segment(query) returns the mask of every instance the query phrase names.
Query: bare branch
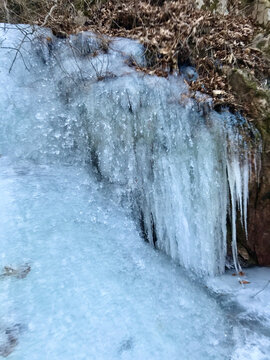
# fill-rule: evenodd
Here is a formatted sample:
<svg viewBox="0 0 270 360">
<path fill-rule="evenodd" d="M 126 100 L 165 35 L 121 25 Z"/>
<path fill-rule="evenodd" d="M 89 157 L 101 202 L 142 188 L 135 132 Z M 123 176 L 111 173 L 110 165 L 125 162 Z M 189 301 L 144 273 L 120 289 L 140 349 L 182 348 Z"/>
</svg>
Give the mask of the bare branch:
<svg viewBox="0 0 270 360">
<path fill-rule="evenodd" d="M 46 16 L 42 24 L 41 25 L 42 27 L 46 26 L 48 20 L 52 15 L 53 11 L 57 8 L 58 4 L 58 1 L 56 0 L 55 3 L 51 8 L 49 12 Z"/>
<path fill-rule="evenodd" d="M 10 22 L 10 15 L 9 10 L 7 6 L 6 0 L 3 0 L 3 5 L 5 10 L 6 16 L 7 23 L 8 22 Z"/>
<path fill-rule="evenodd" d="M 252 297 L 253 298 L 266 289 L 270 283 L 270 280 L 268 280 L 268 281 L 264 287 L 259 291 L 250 297 Z"/>
</svg>

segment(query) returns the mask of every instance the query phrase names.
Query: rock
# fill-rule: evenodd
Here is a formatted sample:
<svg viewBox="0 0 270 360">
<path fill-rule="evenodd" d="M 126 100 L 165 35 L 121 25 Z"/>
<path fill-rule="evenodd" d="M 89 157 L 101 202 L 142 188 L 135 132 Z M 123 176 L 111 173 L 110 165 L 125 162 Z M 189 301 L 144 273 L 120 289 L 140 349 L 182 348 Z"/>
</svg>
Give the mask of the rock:
<svg viewBox="0 0 270 360">
<path fill-rule="evenodd" d="M 8 357 L 14 350 L 14 349 L 18 344 L 18 339 L 23 327 L 21 324 L 14 324 L 16 325 L 9 326 L 0 330 L 0 356 L 4 357 Z"/>
<path fill-rule="evenodd" d="M 256 260 L 252 257 L 244 246 L 240 244 L 238 244 L 238 256 L 239 262 L 242 268 L 244 268 L 256 265 Z"/>
<path fill-rule="evenodd" d="M 31 266 L 29 264 L 25 264 L 18 267 L 19 268 L 14 268 L 9 266 L 5 266 L 3 269 L 3 274 L 2 272 L 1 277 L 13 276 L 14 277 L 18 279 L 22 279 L 26 277 L 31 270 Z"/>
<path fill-rule="evenodd" d="M 260 184 L 257 185 L 253 182 L 250 186 L 250 198 L 248 212 L 248 237 L 247 244 L 250 250 L 254 252 L 256 255 L 259 265 L 266 266 L 270 266 L 270 131 L 264 135 L 264 142 L 263 146 L 264 148 L 262 156 L 262 166 L 260 180 Z"/>
<path fill-rule="evenodd" d="M 248 262 L 250 259 L 250 257 L 246 249 L 242 246 L 238 246 L 238 253 L 244 260 Z"/>
<path fill-rule="evenodd" d="M 256 21 L 260 24 L 266 26 L 270 23 L 270 0 L 257 0 L 254 6 L 254 10 L 253 14 Z"/>
<path fill-rule="evenodd" d="M 217 12 L 223 14 L 228 14 L 228 8 L 227 10 L 228 1 L 226 0 L 197 0 L 196 3 L 198 8 L 205 10 L 209 10 L 215 12 Z"/>
<path fill-rule="evenodd" d="M 236 69 L 232 69 L 227 75 L 231 87 L 233 92 L 239 101 L 243 104 L 249 104 L 250 109 L 252 112 L 252 118 L 256 119 L 260 114 L 261 120 L 258 121 L 265 121 L 269 116 L 270 90 L 261 86 L 252 74 L 246 70 Z"/>
<path fill-rule="evenodd" d="M 132 337 L 130 337 L 122 341 L 118 350 L 118 353 L 121 354 L 124 352 L 132 350 L 132 349 L 134 346 L 134 341 Z"/>
<path fill-rule="evenodd" d="M 57 29 L 52 29 L 52 31 L 53 35 L 57 38 L 62 39 L 68 38 L 68 34 L 64 31 Z"/>
<path fill-rule="evenodd" d="M 266 35 L 268 34 L 259 33 L 254 39 L 252 45 L 254 47 L 262 51 L 265 55 L 270 56 L 270 34 Z"/>
<path fill-rule="evenodd" d="M 213 12 L 217 12 L 221 14 L 227 15 L 230 11 L 244 11 L 248 15 L 252 13 L 253 17 L 259 24 L 264 26 L 268 26 L 270 22 L 270 0 L 242 0 L 238 1 L 238 7 L 232 6 L 231 2 L 227 0 L 196 0 L 197 8 L 205 10 L 209 10 Z"/>
</svg>

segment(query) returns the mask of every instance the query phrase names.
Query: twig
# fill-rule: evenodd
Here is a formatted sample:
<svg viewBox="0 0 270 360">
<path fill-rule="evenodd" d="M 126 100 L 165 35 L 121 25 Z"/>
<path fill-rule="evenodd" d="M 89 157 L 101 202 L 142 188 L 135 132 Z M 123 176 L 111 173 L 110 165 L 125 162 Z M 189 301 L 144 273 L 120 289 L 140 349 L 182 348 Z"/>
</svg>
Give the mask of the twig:
<svg viewBox="0 0 270 360">
<path fill-rule="evenodd" d="M 9 73 L 10 73 L 17 58 L 17 57 L 19 53 L 22 57 L 23 59 L 23 57 L 20 50 L 23 44 L 25 39 L 27 36 L 28 35 L 24 35 L 24 36 L 18 47 L 19 48 L 13 49 L 17 52 L 16 53 L 13 59 L 13 60 L 9 69 Z M 24 63 L 25 65 L 25 62 Z"/>
<path fill-rule="evenodd" d="M 7 6 L 6 0 L 3 0 L 3 4 L 6 14 L 6 19 L 9 24 L 10 21 L 10 15 L 9 10 Z"/>
<path fill-rule="evenodd" d="M 42 24 L 41 23 L 41 27 L 44 27 L 46 25 L 49 18 L 50 17 L 51 17 L 54 10 L 58 5 L 57 1 L 58 2 L 57 0 L 56 0 L 55 4 L 52 6 L 49 12 L 46 16 Z"/>
<path fill-rule="evenodd" d="M 250 297 L 253 298 L 266 289 L 269 284 L 270 284 L 270 280 L 268 280 L 268 281 L 264 287 L 259 291 Z"/>
<path fill-rule="evenodd" d="M 21 57 L 26 69 L 29 71 L 29 69 L 26 64 L 22 54 L 20 50 L 20 49 L 15 48 L 11 47 L 9 47 L 1 46 L 0 48 L 3 49 L 7 49 L 16 51 L 16 54 L 12 62 L 12 64 L 9 69 L 9 73 L 11 72 L 12 68 L 17 57 L 18 53 L 22 56 Z"/>
</svg>

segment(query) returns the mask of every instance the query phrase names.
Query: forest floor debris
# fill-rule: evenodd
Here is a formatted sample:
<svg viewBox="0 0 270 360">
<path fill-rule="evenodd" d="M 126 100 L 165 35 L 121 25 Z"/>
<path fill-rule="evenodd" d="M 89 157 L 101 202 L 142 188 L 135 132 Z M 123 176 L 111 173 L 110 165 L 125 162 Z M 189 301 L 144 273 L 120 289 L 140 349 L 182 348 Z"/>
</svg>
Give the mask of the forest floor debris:
<svg viewBox="0 0 270 360">
<path fill-rule="evenodd" d="M 235 110 L 241 110 L 246 116 L 253 113 L 252 105 L 248 99 L 239 98 L 230 83 L 230 74 L 233 69 L 245 69 L 257 82 L 258 88 L 268 88 L 267 80 L 270 76 L 270 61 L 268 52 L 253 43 L 259 33 L 268 31 L 256 25 L 251 16 L 247 15 L 242 9 L 236 7 L 230 11 L 228 15 L 223 15 L 207 10 L 199 10 L 193 1 L 181 0 L 172 1 L 150 0 L 140 1 L 128 0 L 124 2 L 117 0 L 100 1 L 76 0 L 36 1 L 26 0 L 23 5 L 17 0 L 4 1 L 7 6 L 0 8 L 0 21 L 21 22 L 50 27 L 57 36 L 64 37 L 72 33 L 88 30 L 104 35 L 130 38 L 138 40 L 145 46 L 145 53 L 147 60 L 147 66 L 143 68 L 134 63 L 138 71 L 142 71 L 160 76 L 166 76 L 170 73 L 181 71 L 181 65 L 193 65 L 200 76 L 196 79 L 188 81 L 190 89 L 190 96 L 194 96 L 197 91 L 207 94 L 214 99 L 213 104 L 216 109 L 226 105 Z"/>
</svg>

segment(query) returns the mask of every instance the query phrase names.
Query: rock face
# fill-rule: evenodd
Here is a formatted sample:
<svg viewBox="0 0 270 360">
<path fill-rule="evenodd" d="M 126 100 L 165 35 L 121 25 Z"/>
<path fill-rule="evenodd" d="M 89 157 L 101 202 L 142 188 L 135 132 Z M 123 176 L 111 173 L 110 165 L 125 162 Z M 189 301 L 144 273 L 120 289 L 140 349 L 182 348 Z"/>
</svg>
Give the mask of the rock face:
<svg viewBox="0 0 270 360">
<path fill-rule="evenodd" d="M 270 266 L 270 105 L 270 91 L 268 87 L 258 83 L 252 74 L 246 70 L 236 69 L 231 70 L 226 74 L 229 78 L 230 85 L 239 102 L 243 104 L 248 100 L 251 110 L 250 114 L 253 123 L 260 133 L 262 138 L 262 153 L 260 174 L 259 179 L 253 178 L 250 183 L 249 205 L 248 212 L 248 238 L 246 238 L 240 226 L 238 228 L 238 247 L 247 250 L 250 257 L 249 264 L 254 261 L 260 265 L 266 266 Z M 268 57 L 270 56 L 270 37 L 268 29 L 270 22 L 270 0 L 242 0 L 241 3 L 246 7 L 248 12 L 262 27 L 262 32 L 257 35 L 254 40 L 252 46 L 262 52 Z M 215 11 L 226 14 L 230 11 L 228 0 L 199 0 L 197 3 L 199 8 Z"/>
<path fill-rule="evenodd" d="M 262 25 L 266 26 L 269 24 L 270 20 L 270 1 L 268 0 L 257 0 L 254 7 L 254 11 L 253 13 L 254 17 L 260 25 Z"/>
<path fill-rule="evenodd" d="M 239 3 L 242 5 L 239 7 L 244 9 L 241 11 L 244 11 L 252 14 L 257 23 L 264 26 L 268 26 L 270 22 L 270 0 L 241 0 Z M 227 0 L 198 0 L 196 1 L 198 8 L 202 9 L 206 9 L 223 14 L 228 14 L 231 10 L 230 6 L 230 2 Z"/>
<path fill-rule="evenodd" d="M 250 193 L 248 213 L 248 239 L 239 234 L 240 240 L 252 257 L 256 259 L 259 265 L 270 266 L 270 110 L 269 106 L 270 102 L 270 90 L 262 87 L 255 81 L 251 74 L 239 69 L 233 69 L 229 75 L 230 81 L 230 85 L 240 101 L 247 98 L 250 103 L 253 114 L 254 124 L 260 132 L 262 139 L 262 150 L 261 167 L 259 179 L 251 178 L 250 186 Z"/>
<path fill-rule="evenodd" d="M 270 34 L 265 35 L 264 33 L 260 33 L 254 38 L 253 42 L 252 46 L 253 46 L 261 51 L 267 56 L 269 57 L 270 55 Z"/>
<path fill-rule="evenodd" d="M 262 186 L 257 193 L 255 192 L 251 198 L 249 209 L 249 236 L 248 240 L 247 245 L 250 251 L 256 254 L 257 260 L 259 265 L 266 266 L 270 266 L 270 191 L 269 193 L 270 185 L 269 179 L 270 169 L 270 159 L 269 155 L 267 160 L 266 158 L 264 162 L 263 173 L 264 173 L 262 181 L 263 181 Z M 257 194 L 257 198 L 253 196 Z"/>
<path fill-rule="evenodd" d="M 262 164 L 259 184 L 257 185 L 255 181 L 250 186 L 250 196 L 248 222 L 249 224 L 248 231 L 249 235 L 247 243 L 250 250 L 255 253 L 259 264 L 260 265 L 270 266 L 270 115 L 269 113 L 264 117 L 257 118 L 256 126 L 261 131 L 263 145 L 262 152 Z M 268 95 L 268 107 L 270 102 Z"/>
<path fill-rule="evenodd" d="M 227 6 L 227 0 L 197 0 L 196 2 L 198 7 L 202 9 L 210 9 L 211 11 L 215 11 L 224 14 L 228 13 Z"/>
<path fill-rule="evenodd" d="M 16 268 L 14 268 L 9 266 L 5 266 L 3 270 L 3 272 L 0 276 L 0 278 L 7 277 L 14 277 L 18 279 L 24 279 L 28 274 L 31 270 L 31 266 L 28 264 L 24 264 Z"/>
</svg>

